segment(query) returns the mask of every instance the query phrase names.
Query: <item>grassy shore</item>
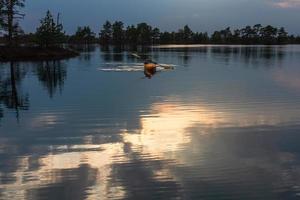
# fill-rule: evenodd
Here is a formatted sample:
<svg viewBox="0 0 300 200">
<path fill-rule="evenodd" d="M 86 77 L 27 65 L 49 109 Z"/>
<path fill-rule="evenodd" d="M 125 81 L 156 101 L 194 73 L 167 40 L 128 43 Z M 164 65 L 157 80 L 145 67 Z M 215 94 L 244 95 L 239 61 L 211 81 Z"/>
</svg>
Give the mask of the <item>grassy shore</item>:
<svg viewBox="0 0 300 200">
<path fill-rule="evenodd" d="M 47 48 L 37 47 L 12 47 L 0 46 L 0 61 L 27 61 L 48 60 L 56 60 L 69 58 L 74 57 L 79 55 L 79 53 L 75 50 L 58 47 L 51 47 Z"/>
</svg>

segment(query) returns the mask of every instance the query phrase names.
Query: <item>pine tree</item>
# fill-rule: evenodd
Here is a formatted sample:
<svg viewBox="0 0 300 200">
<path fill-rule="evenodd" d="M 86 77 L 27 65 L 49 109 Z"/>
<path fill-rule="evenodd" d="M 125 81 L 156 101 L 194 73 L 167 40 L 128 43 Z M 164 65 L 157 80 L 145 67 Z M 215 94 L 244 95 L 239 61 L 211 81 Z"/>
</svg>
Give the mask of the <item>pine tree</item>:
<svg viewBox="0 0 300 200">
<path fill-rule="evenodd" d="M 116 21 L 112 26 L 112 43 L 115 45 L 123 45 L 124 43 L 124 29 L 123 31 L 124 26 L 123 22 L 119 21 Z"/>
<path fill-rule="evenodd" d="M 37 41 L 40 46 L 48 47 L 50 46 L 54 46 L 62 42 L 64 38 L 64 36 L 63 27 L 61 23 L 59 23 L 59 19 L 57 19 L 57 23 L 55 23 L 54 19 L 50 11 L 48 10 L 46 14 L 45 18 L 42 19 L 40 23 L 41 23 L 40 27 L 37 28 L 36 35 Z"/>
<path fill-rule="evenodd" d="M 25 15 L 19 11 L 19 9 L 24 7 L 25 5 L 25 0 L 0 0 L 0 26 L 7 34 L 8 41 L 8 45 L 12 47 L 14 39 L 20 32 L 21 34 L 22 30 L 19 25 L 18 20 L 23 19 Z"/>
<path fill-rule="evenodd" d="M 101 44 L 107 45 L 111 43 L 112 37 L 112 24 L 108 21 L 107 20 L 103 26 L 103 27 L 100 31 L 99 37 L 100 35 L 100 40 Z"/>
<path fill-rule="evenodd" d="M 277 40 L 279 44 L 286 44 L 288 41 L 288 33 L 286 32 L 284 27 L 281 27 L 278 31 L 278 35 Z"/>
<path fill-rule="evenodd" d="M 152 27 L 146 23 L 141 23 L 137 25 L 138 39 L 137 39 L 139 44 L 146 45 L 151 44 L 152 40 Z"/>
<path fill-rule="evenodd" d="M 128 26 L 125 32 L 125 35 L 126 43 L 130 45 L 135 45 L 137 44 L 138 34 L 137 28 L 133 25 L 129 26 Z"/>
<path fill-rule="evenodd" d="M 187 44 L 190 43 L 193 35 L 193 31 L 190 29 L 188 25 L 185 25 L 183 29 L 183 43 Z"/>
<path fill-rule="evenodd" d="M 90 27 L 89 26 L 85 26 L 83 27 L 78 27 L 76 33 L 71 37 L 71 41 L 76 42 L 88 44 L 93 42 L 94 40 L 95 42 L 95 33 L 93 32 L 92 31 Z"/>
</svg>

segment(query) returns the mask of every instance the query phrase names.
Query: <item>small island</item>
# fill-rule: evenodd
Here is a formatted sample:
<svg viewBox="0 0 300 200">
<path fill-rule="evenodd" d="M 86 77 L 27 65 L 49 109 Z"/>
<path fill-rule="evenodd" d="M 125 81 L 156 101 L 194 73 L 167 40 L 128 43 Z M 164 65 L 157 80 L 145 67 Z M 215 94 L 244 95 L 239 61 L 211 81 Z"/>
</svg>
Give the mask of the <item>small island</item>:
<svg viewBox="0 0 300 200">
<path fill-rule="evenodd" d="M 28 61 L 49 60 L 58 60 L 62 59 L 71 58 L 79 55 L 80 54 L 76 51 L 68 48 L 56 47 L 47 47 L 49 48 L 41 47 L 32 47 L 28 46 L 12 47 L 1 46 L 0 49 L 0 61 Z"/>
<path fill-rule="evenodd" d="M 7 61 L 26 61 L 49 60 L 56 60 L 69 58 L 74 57 L 80 55 L 77 51 L 65 47 L 64 42 L 65 32 L 63 31 L 63 27 L 59 20 L 59 14 L 56 21 L 56 23 L 50 11 L 48 11 L 45 17 L 40 21 L 40 25 L 37 29 L 35 34 L 32 34 L 31 41 L 26 41 L 27 35 L 24 33 L 19 25 L 19 19 L 23 19 L 24 14 L 20 13 L 20 8 L 25 7 L 24 0 L 16 0 L 14 1 L 0 1 L 0 30 L 4 31 L 4 35 L 0 41 L 0 61 L 4 62 Z"/>
</svg>

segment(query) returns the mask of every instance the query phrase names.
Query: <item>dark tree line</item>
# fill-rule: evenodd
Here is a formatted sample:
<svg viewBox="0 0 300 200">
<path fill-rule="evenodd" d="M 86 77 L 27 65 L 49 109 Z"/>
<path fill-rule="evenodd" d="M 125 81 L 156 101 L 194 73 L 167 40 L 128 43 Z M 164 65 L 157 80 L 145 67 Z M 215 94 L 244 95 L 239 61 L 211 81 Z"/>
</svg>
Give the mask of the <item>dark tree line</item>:
<svg viewBox="0 0 300 200">
<path fill-rule="evenodd" d="M 82 27 L 78 27 L 76 33 L 74 35 L 70 36 L 69 35 L 68 41 L 69 43 L 73 43 L 88 44 L 97 42 L 96 35 L 91 29 L 89 26 L 86 26 Z"/>
<path fill-rule="evenodd" d="M 231 31 L 230 27 L 220 31 L 215 31 L 212 35 L 210 39 L 212 43 L 229 44 L 282 44 L 293 43 L 298 41 L 299 43 L 299 37 L 297 38 L 293 37 L 295 36 L 290 36 L 283 27 L 279 28 L 274 27 L 269 25 L 264 27 L 260 24 L 258 24 L 251 27 L 252 26 L 247 26 L 244 28 Z"/>
<path fill-rule="evenodd" d="M 40 24 L 35 33 L 24 34 L 19 25 L 19 20 L 25 16 L 20 11 L 24 6 L 26 0 L 0 0 L 0 30 L 5 31 L 5 40 L 8 46 L 18 45 L 18 37 L 24 43 L 30 43 L 45 47 L 56 46 L 65 43 L 78 43 L 82 44 L 99 43 L 103 45 L 140 45 L 163 44 L 271 44 L 300 44 L 300 36 L 289 35 L 283 27 L 279 28 L 270 25 L 264 26 L 257 24 L 253 26 L 247 26 L 241 29 L 237 29 L 233 30 L 229 27 L 223 30 L 213 32 L 210 36 L 207 32 L 193 32 L 188 25 L 176 31 L 171 32 L 165 31 L 160 31 L 158 27 L 153 27 L 146 23 L 140 23 L 136 25 L 125 26 L 123 22 L 119 21 L 112 22 L 106 21 L 98 33 L 93 32 L 89 26 L 79 27 L 74 35 L 66 35 L 63 29 L 59 14 L 56 19 L 53 16 L 48 10 L 45 16 L 40 22 Z"/>
<path fill-rule="evenodd" d="M 106 21 L 103 25 L 99 32 L 99 36 L 91 30 L 90 26 L 79 27 L 74 35 L 65 37 L 65 42 L 85 44 L 94 43 L 99 43 L 103 45 L 140 45 L 163 44 L 244 44 L 248 45 L 253 44 L 266 44 L 270 45 L 277 44 L 300 44 L 300 37 L 298 36 L 289 35 L 284 27 L 277 28 L 270 25 L 264 26 L 260 24 L 252 26 L 247 26 L 241 29 L 237 29 L 233 30 L 229 27 L 223 30 L 217 31 L 210 35 L 206 32 L 193 32 L 188 25 L 187 25 L 175 32 L 160 31 L 160 28 L 153 27 L 146 23 L 140 23 L 136 25 L 132 25 L 125 27 L 124 23 L 120 21 L 116 21 L 113 23 Z"/>
<path fill-rule="evenodd" d="M 252 27 L 247 25 L 245 28 L 233 30 L 229 27 L 223 30 L 217 31 L 210 35 L 206 32 L 193 32 L 188 25 L 187 25 L 175 32 L 161 32 L 158 28 L 154 28 L 144 22 L 136 25 L 137 26 L 132 25 L 125 28 L 123 23 L 118 21 L 114 22 L 113 24 L 107 21 L 100 30 L 99 39 L 100 43 L 106 45 L 110 44 L 119 45 L 132 45 L 137 44 L 141 45 L 158 44 L 234 44 L 277 44 L 300 43 L 300 36 L 296 37 L 292 35 L 289 35 L 283 27 L 277 28 L 270 25 L 264 26 L 260 24 L 255 25 Z"/>
</svg>

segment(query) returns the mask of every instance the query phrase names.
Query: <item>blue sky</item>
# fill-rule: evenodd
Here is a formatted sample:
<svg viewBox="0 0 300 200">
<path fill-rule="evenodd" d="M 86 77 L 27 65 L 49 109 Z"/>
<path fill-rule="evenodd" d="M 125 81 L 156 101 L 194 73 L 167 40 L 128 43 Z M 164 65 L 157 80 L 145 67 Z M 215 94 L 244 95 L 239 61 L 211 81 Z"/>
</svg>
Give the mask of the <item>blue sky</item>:
<svg viewBox="0 0 300 200">
<path fill-rule="evenodd" d="M 39 19 L 44 16 L 48 9 L 56 14 L 60 11 L 65 30 L 69 33 L 75 31 L 77 26 L 90 25 L 95 32 L 98 32 L 103 23 L 107 20 L 121 20 L 127 25 L 142 22 L 146 22 L 154 26 L 158 26 L 162 30 L 175 30 L 187 24 L 195 31 L 206 31 L 210 32 L 230 26 L 235 28 L 258 23 L 265 25 L 269 24 L 286 27 L 289 32 L 295 34 L 300 34 L 300 0 L 37 0 L 27 0 L 24 10 L 26 16 L 22 23 L 23 27 L 26 32 L 34 31 L 39 23 Z"/>
</svg>

